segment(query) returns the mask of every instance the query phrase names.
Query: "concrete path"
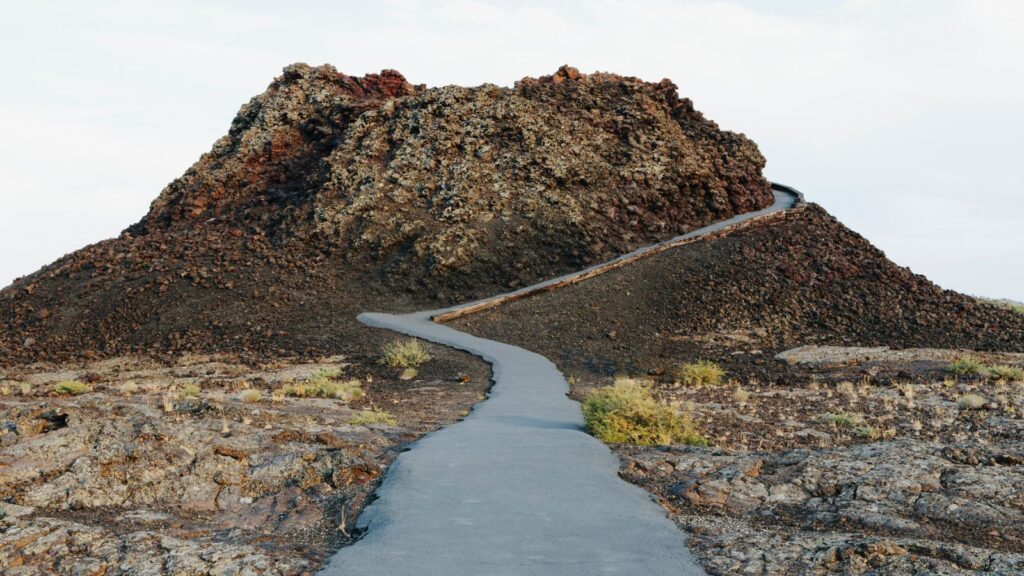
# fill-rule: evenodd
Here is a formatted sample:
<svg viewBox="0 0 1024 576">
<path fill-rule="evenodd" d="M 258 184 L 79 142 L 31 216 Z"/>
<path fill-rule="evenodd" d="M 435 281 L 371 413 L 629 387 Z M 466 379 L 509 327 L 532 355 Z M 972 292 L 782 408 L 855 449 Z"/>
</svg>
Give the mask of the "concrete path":
<svg viewBox="0 0 1024 576">
<path fill-rule="evenodd" d="M 404 315 L 362 314 L 359 321 L 474 353 L 492 364 L 495 383 L 487 400 L 478 404 L 466 419 L 420 439 L 390 467 L 374 501 L 359 518 L 357 525 L 368 530 L 364 538 L 334 555 L 322 574 L 362 576 L 495 576 L 632 574 L 685 576 L 705 574 L 686 549 L 684 536 L 646 492 L 618 478 L 618 460 L 604 444 L 585 433 L 580 405 L 566 397 L 570 387 L 555 365 L 544 357 L 521 348 L 469 335 L 431 321 L 432 317 L 459 307 Z M 697 237 L 736 223 L 793 206 L 799 198 L 796 192 L 776 185 L 776 203 L 770 208 L 723 221 L 684 236 Z"/>
</svg>

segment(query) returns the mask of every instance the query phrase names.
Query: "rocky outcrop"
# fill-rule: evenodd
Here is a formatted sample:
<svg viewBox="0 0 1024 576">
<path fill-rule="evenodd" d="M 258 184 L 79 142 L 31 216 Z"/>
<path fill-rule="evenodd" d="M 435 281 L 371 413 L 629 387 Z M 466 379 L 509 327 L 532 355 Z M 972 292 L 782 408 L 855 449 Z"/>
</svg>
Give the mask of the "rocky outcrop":
<svg viewBox="0 0 1024 576">
<path fill-rule="evenodd" d="M 494 86 L 425 88 L 411 86 L 394 70 L 358 79 L 337 73 L 333 68 L 292 65 L 261 95 L 242 107 L 228 135 L 183 176 L 167 187 L 134 233 L 221 221 L 250 234 L 268 235 L 279 240 L 315 237 L 343 250 L 335 257 L 377 268 L 393 283 L 458 293 L 495 274 L 504 282 L 525 282 L 549 273 L 552 265 L 579 266 L 695 226 L 768 205 L 772 197 L 760 172 L 765 161 L 751 141 L 706 121 L 667 79 L 655 84 L 610 74 L 586 75 L 566 66 L 552 76 L 524 79 L 511 89 Z M 504 263 L 509 272 L 490 268 Z"/>
<path fill-rule="evenodd" d="M 760 173 L 765 161 L 751 141 L 708 122 L 667 80 L 655 83 L 603 73 L 587 75 L 565 66 L 552 76 L 524 79 L 511 88 L 486 85 L 474 88 L 413 86 L 394 70 L 355 79 L 331 68 L 291 65 L 264 92 L 243 106 L 226 136 L 154 200 L 150 212 L 118 238 L 77 251 L 0 292 L 1 360 L 58 359 L 83 352 L 104 355 L 135 351 L 225 350 L 267 352 L 347 351 L 325 334 L 308 341 L 309 326 L 352 322 L 353 315 L 380 302 L 412 308 L 488 295 L 572 270 L 713 221 L 771 204 L 769 185 Z"/>
</svg>

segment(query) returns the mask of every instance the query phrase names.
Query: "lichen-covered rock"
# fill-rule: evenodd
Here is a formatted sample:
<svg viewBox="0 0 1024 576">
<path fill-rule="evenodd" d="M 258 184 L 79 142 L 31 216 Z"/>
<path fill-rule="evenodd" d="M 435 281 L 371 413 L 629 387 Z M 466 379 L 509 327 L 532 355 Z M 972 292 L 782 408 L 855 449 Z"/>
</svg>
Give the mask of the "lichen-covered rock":
<svg viewBox="0 0 1024 576">
<path fill-rule="evenodd" d="M 824 449 L 803 449 L 772 453 L 729 452 L 703 448 L 658 449 L 621 447 L 624 477 L 661 495 L 678 523 L 693 534 L 690 544 L 710 574 L 1010 574 L 1024 572 L 1024 468 L 996 464 L 1019 456 L 1020 448 L 1010 441 L 1000 446 L 957 445 L 901 439 L 892 441 Z M 977 455 L 972 465 L 953 458 L 964 451 Z"/>
</svg>

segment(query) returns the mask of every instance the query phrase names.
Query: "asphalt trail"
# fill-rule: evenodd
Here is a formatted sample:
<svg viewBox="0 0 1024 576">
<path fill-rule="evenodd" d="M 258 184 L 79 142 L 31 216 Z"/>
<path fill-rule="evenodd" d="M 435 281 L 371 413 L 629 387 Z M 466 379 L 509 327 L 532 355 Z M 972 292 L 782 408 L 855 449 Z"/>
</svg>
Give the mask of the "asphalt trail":
<svg viewBox="0 0 1024 576">
<path fill-rule="evenodd" d="M 618 478 L 618 460 L 605 445 L 584 432 L 580 405 L 567 397 L 569 386 L 554 364 L 544 357 L 518 347 L 470 335 L 431 321 L 438 315 L 480 302 L 404 315 L 366 313 L 359 316 L 361 322 L 467 351 L 492 363 L 494 383 L 488 399 L 478 404 L 466 419 L 421 438 L 390 467 L 374 501 L 359 518 L 357 526 L 368 530 L 362 539 L 337 553 L 320 574 L 363 576 L 496 576 L 632 574 L 685 576 L 705 574 L 686 549 L 685 537 L 643 490 Z M 795 190 L 774 184 L 775 204 L 763 210 L 740 215 L 667 241 L 697 238 L 741 222 L 793 207 L 803 199 Z M 611 263 L 606 263 L 516 291 L 521 294 L 586 274 Z M 628 259 L 661 246 L 653 244 L 612 261 Z"/>
</svg>

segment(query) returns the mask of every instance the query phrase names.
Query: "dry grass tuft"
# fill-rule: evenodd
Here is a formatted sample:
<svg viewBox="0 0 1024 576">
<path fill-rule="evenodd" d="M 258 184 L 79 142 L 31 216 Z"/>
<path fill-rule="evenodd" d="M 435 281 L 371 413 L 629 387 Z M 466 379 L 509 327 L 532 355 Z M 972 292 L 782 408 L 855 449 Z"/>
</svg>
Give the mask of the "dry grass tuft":
<svg viewBox="0 0 1024 576">
<path fill-rule="evenodd" d="M 681 384 L 687 386 L 716 386 L 722 384 L 725 373 L 723 369 L 715 363 L 702 360 L 694 363 L 683 364 L 676 368 L 673 375 L 675 384 Z"/>
<path fill-rule="evenodd" d="M 733 394 L 733 399 L 738 403 L 742 404 L 746 404 L 749 400 L 751 395 L 750 392 L 746 390 L 741 387 L 737 387 Z"/>
<path fill-rule="evenodd" d="M 78 395 L 93 391 L 92 387 L 88 384 L 75 380 L 67 380 L 59 382 L 55 385 L 54 389 L 58 394 L 67 395 Z"/>
<path fill-rule="evenodd" d="M 239 398 L 242 402 L 249 403 L 256 403 L 262 401 L 262 393 L 258 390 L 252 389 L 248 389 L 250 390 L 245 390 L 239 394 Z"/>
<path fill-rule="evenodd" d="M 368 410 L 363 410 L 355 416 L 349 419 L 348 423 L 352 425 L 359 425 L 363 426 L 376 425 L 384 425 L 393 426 L 397 424 L 396 419 L 391 415 L 385 411 L 377 409 L 372 409 Z"/>
<path fill-rule="evenodd" d="M 355 379 L 339 382 L 315 374 L 311 381 L 288 384 L 281 389 L 284 396 L 297 397 L 309 397 L 336 398 L 348 402 L 360 399 L 365 395 L 360 381 Z"/>
<path fill-rule="evenodd" d="M 184 385 L 178 393 L 178 398 L 182 400 L 194 398 L 198 397 L 201 391 L 200 387 L 195 384 L 188 384 Z"/>
<path fill-rule="evenodd" d="M 862 414 L 844 413 L 827 413 L 819 415 L 817 419 L 822 422 L 830 425 L 837 429 L 846 429 L 856 436 L 876 440 L 883 437 L 883 433 L 873 426 L 867 424 Z"/>
<path fill-rule="evenodd" d="M 987 403 L 987 399 L 979 394 L 971 393 L 967 393 L 960 397 L 957 402 L 958 407 L 962 409 L 975 410 L 982 408 Z"/>
<path fill-rule="evenodd" d="M 380 363 L 393 367 L 407 368 L 417 366 L 431 360 L 430 356 L 423 348 L 419 341 L 414 339 L 408 339 L 406 340 L 398 340 L 388 343 L 384 348 Z"/>
</svg>

